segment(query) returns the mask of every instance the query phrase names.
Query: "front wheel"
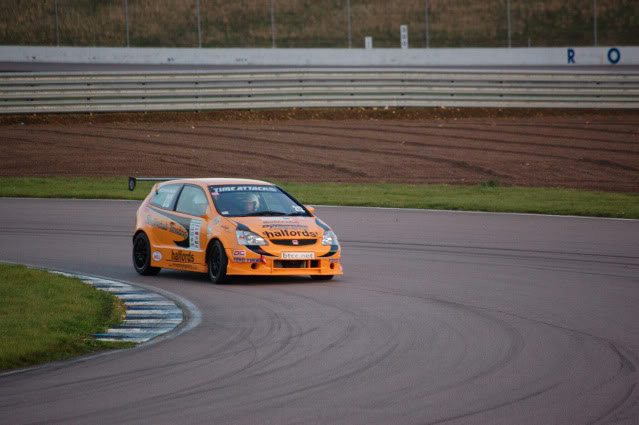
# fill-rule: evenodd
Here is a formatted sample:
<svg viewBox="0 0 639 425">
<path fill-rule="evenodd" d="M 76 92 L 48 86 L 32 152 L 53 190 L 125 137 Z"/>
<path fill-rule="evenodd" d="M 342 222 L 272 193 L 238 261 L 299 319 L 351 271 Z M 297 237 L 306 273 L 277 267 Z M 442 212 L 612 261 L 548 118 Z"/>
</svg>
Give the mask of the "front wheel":
<svg viewBox="0 0 639 425">
<path fill-rule="evenodd" d="M 311 279 L 315 280 L 326 281 L 330 280 L 335 276 L 333 275 L 310 275 Z"/>
<path fill-rule="evenodd" d="M 134 238 L 133 245 L 132 258 L 134 267 L 137 272 L 142 275 L 155 275 L 160 272 L 161 268 L 157 267 L 153 267 L 150 265 L 151 259 L 151 252 L 149 240 L 145 233 L 140 233 Z"/>
<path fill-rule="evenodd" d="M 222 284 L 226 279 L 227 264 L 228 262 L 224 248 L 220 242 L 221 241 L 215 240 L 211 246 L 208 257 L 208 273 L 211 281 L 216 284 Z"/>
</svg>

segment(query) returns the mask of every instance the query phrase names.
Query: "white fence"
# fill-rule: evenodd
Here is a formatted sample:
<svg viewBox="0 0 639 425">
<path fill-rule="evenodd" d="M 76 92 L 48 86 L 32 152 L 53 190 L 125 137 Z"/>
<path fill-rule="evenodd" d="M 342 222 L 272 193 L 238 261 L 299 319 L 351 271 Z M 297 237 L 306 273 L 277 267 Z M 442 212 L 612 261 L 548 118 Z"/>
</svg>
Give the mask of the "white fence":
<svg viewBox="0 0 639 425">
<path fill-rule="evenodd" d="M 32 62 L 112 64 L 170 64 L 217 65 L 318 66 L 418 66 L 422 67 L 437 66 L 557 66 L 608 65 L 612 68 L 624 65 L 639 65 L 639 47 L 613 47 L 517 48 L 470 48 L 362 49 L 210 49 L 188 48 L 107 48 L 0 46 L 0 62 Z"/>
</svg>

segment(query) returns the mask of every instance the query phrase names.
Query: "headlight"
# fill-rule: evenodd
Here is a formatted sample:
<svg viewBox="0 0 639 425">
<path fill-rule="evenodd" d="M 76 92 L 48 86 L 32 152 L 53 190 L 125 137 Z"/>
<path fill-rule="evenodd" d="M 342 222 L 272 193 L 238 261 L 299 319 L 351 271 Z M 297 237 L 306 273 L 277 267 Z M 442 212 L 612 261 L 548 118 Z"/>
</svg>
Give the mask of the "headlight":
<svg viewBox="0 0 639 425">
<path fill-rule="evenodd" d="M 325 231 L 322 240 L 322 245 L 338 245 L 338 241 L 336 236 L 334 232 L 329 230 Z"/>
<path fill-rule="evenodd" d="M 265 239 L 259 235 L 253 232 L 249 231 L 245 231 L 237 230 L 236 235 L 238 244 L 243 245 L 268 245 Z"/>
</svg>

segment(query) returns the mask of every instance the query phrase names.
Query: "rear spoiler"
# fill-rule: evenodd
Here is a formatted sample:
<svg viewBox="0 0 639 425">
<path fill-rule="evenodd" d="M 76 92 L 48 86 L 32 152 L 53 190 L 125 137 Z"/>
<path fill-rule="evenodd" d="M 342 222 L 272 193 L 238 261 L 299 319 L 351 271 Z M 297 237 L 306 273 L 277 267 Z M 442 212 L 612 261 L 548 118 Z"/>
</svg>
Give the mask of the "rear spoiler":
<svg viewBox="0 0 639 425">
<path fill-rule="evenodd" d="M 132 191 L 135 189 L 137 180 L 138 181 L 164 181 L 177 180 L 182 178 L 175 177 L 153 178 L 141 178 L 129 177 L 128 180 L 128 186 L 130 191 Z"/>
</svg>

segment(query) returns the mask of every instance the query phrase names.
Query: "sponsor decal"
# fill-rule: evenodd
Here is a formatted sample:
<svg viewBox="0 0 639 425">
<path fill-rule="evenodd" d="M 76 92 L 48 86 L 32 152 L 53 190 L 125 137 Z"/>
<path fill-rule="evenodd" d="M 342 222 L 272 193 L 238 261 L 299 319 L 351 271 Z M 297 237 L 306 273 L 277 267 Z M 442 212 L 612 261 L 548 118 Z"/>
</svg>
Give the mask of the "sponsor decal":
<svg viewBox="0 0 639 425">
<path fill-rule="evenodd" d="M 265 224 L 264 223 L 263 228 L 277 230 L 287 229 L 290 230 L 296 230 L 303 231 L 308 230 L 308 227 L 304 225 L 296 224 Z"/>
<path fill-rule="evenodd" d="M 290 230 L 284 229 L 279 231 L 264 231 L 263 233 L 264 237 L 271 239 L 274 238 L 291 237 L 299 237 L 314 238 L 318 237 L 318 232 L 310 232 L 306 230 L 301 231 L 299 230 Z"/>
<path fill-rule="evenodd" d="M 312 259 L 316 258 L 314 252 L 282 252 L 281 254 L 281 258 L 284 259 L 298 260 L 303 259 Z"/>
<path fill-rule="evenodd" d="M 176 242 L 175 240 L 174 244 L 182 248 L 186 249 L 190 248 L 189 234 L 189 230 L 192 220 L 189 218 L 184 217 L 161 210 L 155 208 L 151 208 L 151 210 L 160 215 L 166 217 L 172 221 L 168 227 L 168 231 L 180 236 L 184 239 Z"/>
<path fill-rule="evenodd" d="M 189 233 L 190 249 L 200 249 L 200 231 L 202 220 L 200 219 L 193 219 L 190 226 Z"/>
<path fill-rule="evenodd" d="M 299 222 L 295 221 L 291 221 L 291 219 L 281 218 L 270 219 L 263 219 L 262 227 L 266 229 L 281 230 L 285 229 L 292 230 L 304 231 L 308 231 L 308 226 Z"/>
<path fill-rule="evenodd" d="M 211 192 L 213 195 L 216 191 L 218 194 L 225 192 L 253 191 L 272 192 L 278 192 L 277 188 L 270 186 L 224 186 L 220 187 L 211 187 Z"/>
<path fill-rule="evenodd" d="M 169 227 L 169 231 L 172 233 L 176 234 L 185 238 L 189 237 L 187 232 L 176 227 L 176 223 L 172 222 L 171 222 Z"/>
<path fill-rule="evenodd" d="M 233 252 L 233 256 L 236 257 L 245 257 L 246 255 L 246 251 L 242 250 L 236 250 Z"/>
<path fill-rule="evenodd" d="M 154 251 L 152 255 L 153 260 L 157 262 L 161 261 L 162 260 L 162 256 L 161 252 L 157 251 Z"/>
<path fill-rule="evenodd" d="M 292 245 L 299 245 L 299 241 L 295 239 L 293 240 L 292 241 Z"/>
<path fill-rule="evenodd" d="M 212 224 L 214 225 L 214 226 L 219 224 L 221 222 L 221 218 L 219 216 L 214 219 Z"/>
<path fill-rule="evenodd" d="M 196 266 L 191 264 L 185 263 L 177 263 L 172 265 L 172 267 L 174 267 L 178 269 L 187 270 L 191 270 L 196 271 L 198 270 Z"/>
<path fill-rule="evenodd" d="M 209 226 L 207 230 L 208 230 L 207 233 L 207 238 L 210 239 L 212 238 L 213 232 L 212 228 Z"/>
<path fill-rule="evenodd" d="M 292 219 L 291 217 L 276 217 L 274 218 L 262 218 L 262 221 L 265 222 L 280 222 L 287 223 L 293 220 Z"/>
<path fill-rule="evenodd" d="M 233 261 L 239 263 L 259 263 L 260 261 L 260 259 L 243 258 L 239 258 L 233 257 Z"/>
<path fill-rule="evenodd" d="M 332 263 L 340 263 L 340 259 L 329 259 L 329 262 Z"/>
<path fill-rule="evenodd" d="M 179 250 L 172 250 L 171 253 L 171 261 L 175 262 L 188 263 L 194 263 L 194 256 L 192 253 Z"/>
<path fill-rule="evenodd" d="M 158 219 L 155 218 L 150 215 L 147 215 L 146 219 L 146 223 L 152 226 L 153 227 L 157 227 L 164 230 L 167 230 L 169 226 L 168 227 L 167 223 L 162 220 Z"/>
</svg>

